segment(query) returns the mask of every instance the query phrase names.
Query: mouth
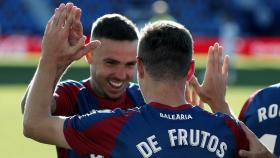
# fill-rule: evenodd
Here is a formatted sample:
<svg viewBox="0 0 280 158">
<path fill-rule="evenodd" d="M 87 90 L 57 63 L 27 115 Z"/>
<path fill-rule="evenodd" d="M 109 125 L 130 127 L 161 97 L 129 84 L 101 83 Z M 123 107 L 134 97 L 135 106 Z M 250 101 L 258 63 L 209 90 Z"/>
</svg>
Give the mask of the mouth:
<svg viewBox="0 0 280 158">
<path fill-rule="evenodd" d="M 109 80 L 109 84 L 112 88 L 117 89 L 119 89 L 123 86 L 124 82 L 120 81 L 113 80 Z"/>
</svg>

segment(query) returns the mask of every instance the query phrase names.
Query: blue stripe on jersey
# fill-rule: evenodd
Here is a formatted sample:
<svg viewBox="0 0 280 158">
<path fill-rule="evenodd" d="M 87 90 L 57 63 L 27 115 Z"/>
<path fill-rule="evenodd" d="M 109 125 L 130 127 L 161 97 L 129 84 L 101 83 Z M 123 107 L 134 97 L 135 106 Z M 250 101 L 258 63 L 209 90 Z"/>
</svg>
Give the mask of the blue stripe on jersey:
<svg viewBox="0 0 280 158">
<path fill-rule="evenodd" d="M 77 98 L 77 103 L 75 103 L 79 106 L 76 106 L 78 114 L 80 114 L 80 115 L 88 113 L 93 109 L 97 110 L 100 109 L 99 102 L 98 104 L 97 98 L 93 97 L 88 90 L 84 87 L 82 88 L 81 89 L 77 95 L 78 99 Z"/>
<path fill-rule="evenodd" d="M 145 102 L 140 90 L 138 84 L 132 83 L 130 83 L 127 89 L 127 93 L 129 97 L 132 101 L 135 106 L 140 107 L 145 104 Z"/>
</svg>

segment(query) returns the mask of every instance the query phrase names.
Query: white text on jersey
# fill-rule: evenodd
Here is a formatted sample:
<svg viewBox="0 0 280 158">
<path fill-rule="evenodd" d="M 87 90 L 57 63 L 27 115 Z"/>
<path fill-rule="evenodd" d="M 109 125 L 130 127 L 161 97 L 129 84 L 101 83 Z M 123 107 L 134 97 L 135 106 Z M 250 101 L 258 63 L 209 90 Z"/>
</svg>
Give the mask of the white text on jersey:
<svg viewBox="0 0 280 158">
<path fill-rule="evenodd" d="M 192 119 L 192 116 L 189 114 L 170 114 L 160 113 L 160 117 L 163 118 L 173 120 L 187 120 Z"/>
<path fill-rule="evenodd" d="M 280 117 L 280 109 L 278 105 L 276 104 L 271 104 L 268 108 L 264 107 L 262 107 L 258 109 L 258 119 L 259 123 L 263 121 L 268 119 L 272 119 L 278 117 Z"/>
<path fill-rule="evenodd" d="M 207 149 L 210 153 L 215 153 L 217 157 L 222 158 L 225 156 L 225 152 L 227 151 L 227 144 L 224 142 L 219 140 L 217 136 L 205 131 L 196 129 L 171 129 L 167 131 L 171 147 L 184 146 L 189 146 L 198 147 L 203 149 Z M 162 150 L 160 143 L 157 139 L 155 135 L 149 136 L 146 140 L 139 143 L 136 146 L 138 150 L 144 158 L 148 158 L 152 156 L 154 154 Z"/>
</svg>

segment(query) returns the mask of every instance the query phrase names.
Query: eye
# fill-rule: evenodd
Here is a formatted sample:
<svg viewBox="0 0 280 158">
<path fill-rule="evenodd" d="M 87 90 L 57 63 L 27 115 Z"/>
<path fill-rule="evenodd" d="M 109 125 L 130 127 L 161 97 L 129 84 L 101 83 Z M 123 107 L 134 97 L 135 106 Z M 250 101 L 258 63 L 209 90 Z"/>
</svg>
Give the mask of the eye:
<svg viewBox="0 0 280 158">
<path fill-rule="evenodd" d="M 108 65 L 115 65 L 119 63 L 118 61 L 112 60 L 105 60 L 105 64 Z"/>
<path fill-rule="evenodd" d="M 107 64 L 112 64 L 112 65 L 116 63 L 117 62 L 111 61 L 106 61 Z"/>
<path fill-rule="evenodd" d="M 134 68 L 134 67 L 136 64 L 136 62 L 132 62 L 125 64 L 128 65 L 126 66 L 130 68 Z"/>
</svg>

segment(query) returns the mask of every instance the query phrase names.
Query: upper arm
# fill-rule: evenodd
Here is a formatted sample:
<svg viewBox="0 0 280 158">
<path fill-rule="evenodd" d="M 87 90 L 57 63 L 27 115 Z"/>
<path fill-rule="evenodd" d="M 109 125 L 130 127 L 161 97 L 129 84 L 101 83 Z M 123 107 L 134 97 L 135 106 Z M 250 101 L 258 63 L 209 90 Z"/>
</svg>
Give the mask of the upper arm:
<svg viewBox="0 0 280 158">
<path fill-rule="evenodd" d="M 25 130 L 25 136 L 26 136 L 35 140 L 42 143 L 50 144 L 65 148 L 70 149 L 71 149 L 65 138 L 63 130 L 64 128 L 65 117 L 64 117 L 51 116 L 46 119 L 44 119 L 39 121 L 41 122 L 31 126 L 25 126 L 24 132 Z"/>
<path fill-rule="evenodd" d="M 79 89 L 73 86 L 72 87 L 66 84 L 62 83 L 61 83 L 59 84 L 58 84 L 53 96 L 51 103 L 51 113 L 55 114 L 59 116 L 68 116 L 73 115 L 74 107 L 74 105 L 76 101 L 76 94 L 78 90 Z M 32 81 L 31 82 L 28 86 L 23 97 L 21 101 L 21 111 L 23 115 L 25 110 L 27 94 L 28 94 Z"/>
<path fill-rule="evenodd" d="M 65 138 L 63 130 L 64 128 L 65 117 L 57 117 L 53 116 L 49 121 L 49 131 L 45 131 L 43 135 L 47 136 L 45 137 L 47 138 L 45 139 L 50 141 L 50 144 L 55 144 L 57 146 L 69 149 L 71 149 L 71 148 L 67 142 Z"/>
<path fill-rule="evenodd" d="M 30 87 L 30 84 L 29 84 L 21 101 L 21 111 L 23 115 L 24 113 L 25 108 L 26 104 L 26 101 L 27 95 L 29 91 Z M 51 113 L 54 113 L 56 110 L 56 101 L 54 96 L 51 102 Z"/>
<path fill-rule="evenodd" d="M 26 99 L 28 91 L 27 89 L 26 93 L 25 93 L 23 98 L 21 102 L 21 111 L 23 115 L 24 113 L 26 103 Z M 51 103 L 51 113 L 54 113 L 56 110 L 56 101 L 54 97 L 53 96 Z"/>
</svg>

